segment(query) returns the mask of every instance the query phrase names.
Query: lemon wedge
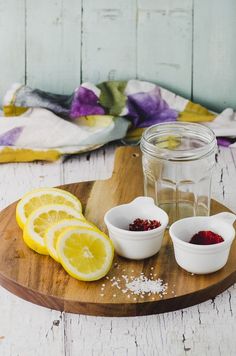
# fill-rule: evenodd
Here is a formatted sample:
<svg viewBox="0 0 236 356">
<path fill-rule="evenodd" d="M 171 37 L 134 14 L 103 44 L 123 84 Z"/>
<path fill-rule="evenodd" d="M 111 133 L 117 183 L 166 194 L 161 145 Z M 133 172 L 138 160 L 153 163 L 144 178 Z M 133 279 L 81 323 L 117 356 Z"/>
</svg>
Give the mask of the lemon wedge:
<svg viewBox="0 0 236 356">
<path fill-rule="evenodd" d="M 108 272 L 111 266 L 114 254 L 114 250 L 113 245 L 108 236 L 101 232 L 94 229 L 78 227 L 80 228 L 68 228 L 59 235 L 56 248 L 59 259 L 60 262 L 69 275 L 79 280 L 88 281 L 92 281 L 97 280 L 105 276 Z"/>
<path fill-rule="evenodd" d="M 26 244 L 32 249 L 38 253 L 48 255 L 48 251 L 44 239 L 46 230 L 55 224 L 62 220 L 69 219 L 78 219 L 85 220 L 81 212 L 67 205 L 59 204 L 43 205 L 31 213 L 26 221 L 23 232 L 23 238 Z"/>
<path fill-rule="evenodd" d="M 56 245 L 58 237 L 61 233 L 70 227 L 85 227 L 92 228 L 98 230 L 93 224 L 85 220 L 75 219 L 65 219 L 52 226 L 45 232 L 45 236 L 44 240 L 45 240 L 46 247 L 50 256 L 59 263 L 59 260 L 56 249 Z"/>
<path fill-rule="evenodd" d="M 40 188 L 32 191 L 24 195 L 17 205 L 16 210 L 16 219 L 19 226 L 23 229 L 27 219 L 31 213 L 41 206 L 51 204 L 62 204 L 71 207 L 80 212 L 82 212 L 82 208 L 81 203 L 74 195 L 64 190 L 55 188 Z"/>
</svg>

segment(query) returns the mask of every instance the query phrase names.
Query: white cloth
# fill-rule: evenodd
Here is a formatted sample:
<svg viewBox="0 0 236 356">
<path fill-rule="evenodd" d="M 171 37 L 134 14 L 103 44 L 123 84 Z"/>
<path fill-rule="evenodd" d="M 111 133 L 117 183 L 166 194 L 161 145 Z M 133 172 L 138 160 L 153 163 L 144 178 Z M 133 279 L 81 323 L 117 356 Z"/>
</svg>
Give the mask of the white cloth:
<svg viewBox="0 0 236 356">
<path fill-rule="evenodd" d="M 98 125 L 94 126 L 78 125 L 74 122 L 67 121 L 59 117 L 53 113 L 43 108 L 29 108 L 23 115 L 14 117 L 0 117 L 0 139 L 11 140 L 10 134 L 5 138 L 9 130 L 19 129 L 20 133 L 17 135 L 13 136 L 13 142 L 8 143 L 11 146 L 15 146 L 19 148 L 42 149 L 55 149 L 62 153 L 74 153 L 97 147 L 111 141 L 119 139 L 125 136 L 130 123 L 125 119 L 120 117 L 116 118 L 109 116 L 106 121 L 106 125 Z"/>
<path fill-rule="evenodd" d="M 212 129 L 217 137 L 235 137 L 236 135 L 236 113 L 231 108 L 227 108 L 220 114 L 211 122 L 208 122 L 204 124 L 208 126 L 208 127 Z"/>
</svg>

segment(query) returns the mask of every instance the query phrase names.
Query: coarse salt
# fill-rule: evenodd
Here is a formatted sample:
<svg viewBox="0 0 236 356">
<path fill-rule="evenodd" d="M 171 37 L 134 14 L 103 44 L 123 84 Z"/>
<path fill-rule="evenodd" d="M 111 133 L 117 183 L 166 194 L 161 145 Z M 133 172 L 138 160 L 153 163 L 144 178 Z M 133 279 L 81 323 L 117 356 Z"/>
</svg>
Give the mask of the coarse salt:
<svg viewBox="0 0 236 356">
<path fill-rule="evenodd" d="M 118 283 L 119 282 L 115 281 L 111 284 L 112 288 L 114 286 L 119 287 Z"/>
<path fill-rule="evenodd" d="M 146 293 L 158 294 L 161 293 L 166 294 L 165 292 L 167 289 L 167 283 L 163 283 L 163 282 L 164 281 L 159 278 L 156 280 L 150 279 L 143 275 L 141 275 L 130 282 L 126 282 L 126 288 L 135 294 L 138 295 Z"/>
<path fill-rule="evenodd" d="M 136 277 L 132 275 L 130 276 L 123 274 L 118 278 L 114 275 L 110 277 L 108 282 L 111 287 L 119 289 L 124 295 L 125 293 L 127 298 L 138 296 L 142 298 L 146 295 L 150 297 L 154 295 L 159 295 L 160 298 L 167 294 L 168 284 L 164 282 L 161 278 L 154 279 L 153 275 L 154 274 L 150 273 L 149 277 L 145 276 L 143 272 L 142 272 Z M 101 291 L 101 296 L 103 296 L 105 284 L 102 284 Z M 113 294 L 114 299 L 116 296 L 116 294 Z M 173 291 L 172 289 L 172 294 L 174 294 Z"/>
</svg>

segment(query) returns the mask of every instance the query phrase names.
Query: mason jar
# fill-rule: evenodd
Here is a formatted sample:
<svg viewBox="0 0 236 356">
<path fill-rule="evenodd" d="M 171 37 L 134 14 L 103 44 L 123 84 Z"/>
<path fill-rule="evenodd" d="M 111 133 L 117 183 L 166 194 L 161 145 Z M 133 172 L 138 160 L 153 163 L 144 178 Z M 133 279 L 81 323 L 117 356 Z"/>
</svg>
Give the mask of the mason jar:
<svg viewBox="0 0 236 356">
<path fill-rule="evenodd" d="M 210 212 L 211 186 L 212 173 L 215 162 L 215 156 L 217 148 L 217 144 L 215 134 L 206 126 L 199 124 L 183 122 L 171 122 L 153 125 L 144 131 L 140 145 L 142 153 L 142 161 L 144 177 L 144 194 L 154 198 L 156 205 L 165 210 L 169 216 L 169 225 L 179 219 L 194 216 L 208 216 Z"/>
</svg>

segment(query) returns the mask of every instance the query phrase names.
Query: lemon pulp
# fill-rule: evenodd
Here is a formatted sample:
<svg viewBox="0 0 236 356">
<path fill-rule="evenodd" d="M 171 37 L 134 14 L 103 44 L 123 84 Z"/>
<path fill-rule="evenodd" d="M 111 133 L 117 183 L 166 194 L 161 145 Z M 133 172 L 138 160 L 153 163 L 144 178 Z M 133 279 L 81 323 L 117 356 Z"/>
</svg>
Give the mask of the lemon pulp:
<svg viewBox="0 0 236 356">
<path fill-rule="evenodd" d="M 47 229 L 45 233 L 45 241 L 46 247 L 50 256 L 59 263 L 59 260 L 56 249 L 57 240 L 60 234 L 66 230 L 67 229 L 73 227 L 87 227 L 96 229 L 98 229 L 89 222 L 85 220 L 75 219 L 67 219 L 61 221 Z"/>
<path fill-rule="evenodd" d="M 23 229 L 27 219 L 31 213 L 43 205 L 56 204 L 66 205 L 75 209 L 81 212 L 82 210 L 81 202 L 75 196 L 68 192 L 64 190 L 55 188 L 40 188 L 32 191 L 24 195 L 17 205 L 16 210 L 16 219 L 19 226 Z"/>
<path fill-rule="evenodd" d="M 114 254 L 114 249 L 111 240 L 104 233 L 88 228 L 70 228 L 60 234 L 58 238 L 57 247 L 57 251 L 60 262 L 67 272 L 72 276 L 80 280 L 89 281 L 100 279 L 107 274 L 111 266 Z"/>
<path fill-rule="evenodd" d="M 48 255 L 48 251 L 46 247 L 44 238 L 47 229 L 62 220 L 67 219 L 76 219 L 74 218 L 85 220 L 82 214 L 76 210 L 66 205 L 55 204 L 53 205 L 46 205 L 39 208 L 32 212 L 28 218 L 24 227 L 23 234 L 23 238 L 26 244 L 32 249 L 39 253 Z"/>
</svg>

